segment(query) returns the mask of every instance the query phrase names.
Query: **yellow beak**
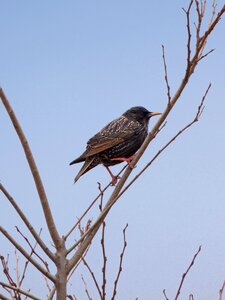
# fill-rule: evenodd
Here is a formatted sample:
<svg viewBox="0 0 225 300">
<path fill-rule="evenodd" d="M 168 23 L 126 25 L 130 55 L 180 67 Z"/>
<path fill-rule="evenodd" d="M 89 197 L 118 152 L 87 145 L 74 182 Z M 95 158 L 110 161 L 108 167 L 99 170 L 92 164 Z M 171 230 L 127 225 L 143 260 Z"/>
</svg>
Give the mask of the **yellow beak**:
<svg viewBox="0 0 225 300">
<path fill-rule="evenodd" d="M 158 115 L 161 115 L 161 113 L 157 112 L 150 112 L 149 115 L 150 117 Z"/>
</svg>

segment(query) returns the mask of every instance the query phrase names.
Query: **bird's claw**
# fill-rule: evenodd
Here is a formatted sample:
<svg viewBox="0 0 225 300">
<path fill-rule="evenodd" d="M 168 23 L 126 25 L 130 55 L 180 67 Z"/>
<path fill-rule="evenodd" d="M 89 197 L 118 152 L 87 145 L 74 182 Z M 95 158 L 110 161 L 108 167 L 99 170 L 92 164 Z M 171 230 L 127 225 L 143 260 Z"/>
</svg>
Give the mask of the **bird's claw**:
<svg viewBox="0 0 225 300">
<path fill-rule="evenodd" d="M 113 186 L 115 186 L 117 183 L 118 179 L 120 179 L 120 176 L 112 176 L 112 180 L 110 185 Z"/>
</svg>

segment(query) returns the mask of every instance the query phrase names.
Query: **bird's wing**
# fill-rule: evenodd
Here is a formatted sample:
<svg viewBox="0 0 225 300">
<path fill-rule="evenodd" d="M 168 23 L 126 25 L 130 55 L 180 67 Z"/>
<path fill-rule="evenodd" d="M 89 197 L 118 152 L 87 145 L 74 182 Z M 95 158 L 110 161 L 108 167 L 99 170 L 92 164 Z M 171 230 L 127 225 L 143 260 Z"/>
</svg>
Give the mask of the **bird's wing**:
<svg viewBox="0 0 225 300">
<path fill-rule="evenodd" d="M 107 140 L 103 141 L 98 142 L 100 143 L 93 144 L 89 144 L 86 150 L 82 156 L 89 157 L 102 152 L 113 147 L 114 146 L 119 144 L 125 140 L 122 138 L 113 138 L 111 139 L 107 138 Z"/>
<path fill-rule="evenodd" d="M 115 146 L 133 137 L 136 133 L 135 128 L 137 131 L 137 123 L 127 119 L 126 117 L 122 116 L 121 117 L 115 120 L 110 123 L 88 141 L 86 150 L 82 155 L 83 158 L 86 158 L 102 152 Z"/>
</svg>

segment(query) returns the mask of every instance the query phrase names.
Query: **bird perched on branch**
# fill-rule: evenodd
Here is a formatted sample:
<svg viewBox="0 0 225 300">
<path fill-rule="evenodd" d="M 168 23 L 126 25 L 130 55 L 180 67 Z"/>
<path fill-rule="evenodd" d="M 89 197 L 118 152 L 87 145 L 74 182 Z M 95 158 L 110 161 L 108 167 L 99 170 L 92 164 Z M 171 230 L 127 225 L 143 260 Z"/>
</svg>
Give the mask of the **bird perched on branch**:
<svg viewBox="0 0 225 300">
<path fill-rule="evenodd" d="M 83 154 L 71 162 L 70 165 L 82 162 L 85 162 L 75 178 L 74 183 L 84 174 L 93 168 L 102 163 L 106 168 L 112 178 L 112 185 L 116 184 L 117 180 L 117 177 L 113 175 L 109 168 L 109 167 L 124 161 L 132 168 L 132 160 L 134 155 L 141 146 L 145 139 L 148 133 L 148 124 L 151 117 L 161 114 L 157 112 L 150 112 L 142 106 L 136 106 L 138 107 L 133 107 L 128 110 L 121 116 L 108 124 L 88 141 L 86 149 Z"/>
</svg>

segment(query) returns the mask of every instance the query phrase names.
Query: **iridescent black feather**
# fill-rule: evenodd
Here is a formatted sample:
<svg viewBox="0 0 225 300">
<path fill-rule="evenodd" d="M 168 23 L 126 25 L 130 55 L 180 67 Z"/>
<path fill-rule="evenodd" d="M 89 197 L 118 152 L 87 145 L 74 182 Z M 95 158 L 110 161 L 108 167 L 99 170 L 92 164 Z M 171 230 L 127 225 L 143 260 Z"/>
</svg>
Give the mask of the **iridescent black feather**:
<svg viewBox="0 0 225 300">
<path fill-rule="evenodd" d="M 117 158 L 128 158 L 134 155 L 141 146 L 147 136 L 148 130 L 148 124 L 150 117 L 160 113 L 156 113 L 150 112 L 143 107 L 137 106 L 139 107 L 133 107 L 128 110 L 120 117 L 112 121 L 88 141 L 86 149 L 83 154 L 71 162 L 70 165 L 81 162 L 85 162 L 81 169 L 75 178 L 75 182 L 86 172 L 100 164 L 108 167 L 123 162 L 118 160 L 111 160 Z"/>
</svg>

